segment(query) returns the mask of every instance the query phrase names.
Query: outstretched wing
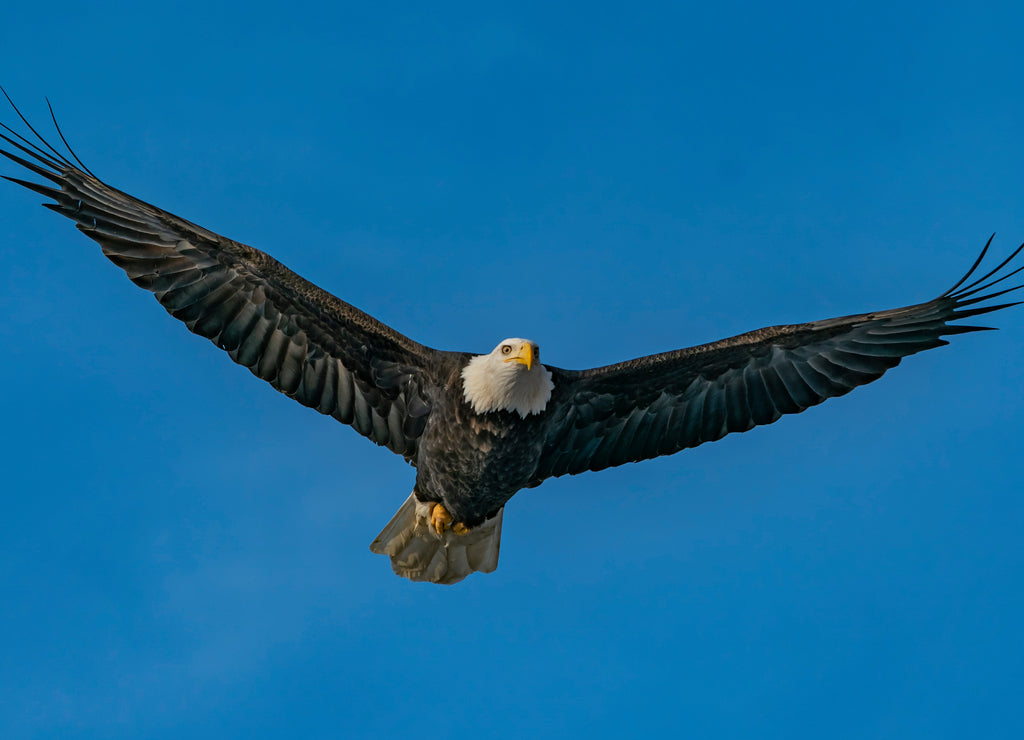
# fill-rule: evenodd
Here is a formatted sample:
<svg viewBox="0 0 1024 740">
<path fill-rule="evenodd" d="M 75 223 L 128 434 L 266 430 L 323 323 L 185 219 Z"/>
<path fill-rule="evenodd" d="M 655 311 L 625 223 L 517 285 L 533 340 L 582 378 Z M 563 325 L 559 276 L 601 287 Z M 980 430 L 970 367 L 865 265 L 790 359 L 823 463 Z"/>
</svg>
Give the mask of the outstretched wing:
<svg viewBox="0 0 1024 740">
<path fill-rule="evenodd" d="M 542 455 L 530 484 L 535 485 L 547 477 L 581 473 L 673 453 L 772 422 L 878 379 L 906 356 L 949 343 L 940 337 L 989 328 L 948 323 L 1015 305 L 977 305 L 1023 286 L 988 292 L 1024 267 L 1000 274 L 1024 248 L 1023 244 L 995 269 L 967 284 L 986 255 L 991 239 L 969 272 L 954 287 L 934 300 L 909 307 L 800 324 L 765 328 L 713 343 L 579 372 L 553 369 L 556 391 L 552 401 L 553 416 L 547 426 Z"/>
<path fill-rule="evenodd" d="M 412 461 L 430 409 L 430 389 L 434 384 L 426 369 L 439 353 L 415 342 L 300 277 L 263 252 L 221 236 L 104 184 L 75 159 L 77 166 L 29 127 L 39 140 L 38 145 L 6 127 L 0 137 L 25 156 L 0 148 L 0 153 L 59 187 L 4 177 L 55 201 L 43 205 L 75 221 L 79 230 L 100 244 L 106 257 L 124 270 L 134 283 L 153 293 L 164 308 L 193 332 L 210 339 L 236 362 L 298 402 L 353 426 L 361 434 Z"/>
</svg>

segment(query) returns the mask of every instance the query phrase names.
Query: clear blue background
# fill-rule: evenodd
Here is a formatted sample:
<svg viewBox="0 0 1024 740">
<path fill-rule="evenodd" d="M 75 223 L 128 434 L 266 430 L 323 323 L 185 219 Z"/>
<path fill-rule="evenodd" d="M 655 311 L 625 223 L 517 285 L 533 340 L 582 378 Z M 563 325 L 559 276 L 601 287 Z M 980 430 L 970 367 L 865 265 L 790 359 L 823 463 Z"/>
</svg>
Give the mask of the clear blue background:
<svg viewBox="0 0 1024 740">
<path fill-rule="evenodd" d="M 415 472 L 390 453 L 279 395 L 175 322 L 34 195 L 3 183 L 0 193 L 0 377 L 4 434 L 0 534 L 0 731 L 4 738 L 359 737 L 1021 737 L 1024 654 L 1023 446 L 1024 309 L 990 317 L 1001 332 L 954 338 L 954 346 L 909 359 L 879 383 L 780 423 L 666 459 L 552 482 L 517 496 L 507 509 L 500 569 L 448 589 L 400 581 L 366 546 L 409 493 Z M 0 82 L 46 131 L 48 95 L 80 156 L 109 183 L 271 254 L 329 290 L 430 346 L 485 352 L 509 334 L 537 339 L 548 363 L 577 369 L 719 338 L 747 330 L 928 300 L 959 278 L 992 230 L 1001 255 L 1024 238 L 1024 9 L 1017 3 L 517 3 L 306 3 L 8 4 L 0 18 Z"/>
</svg>

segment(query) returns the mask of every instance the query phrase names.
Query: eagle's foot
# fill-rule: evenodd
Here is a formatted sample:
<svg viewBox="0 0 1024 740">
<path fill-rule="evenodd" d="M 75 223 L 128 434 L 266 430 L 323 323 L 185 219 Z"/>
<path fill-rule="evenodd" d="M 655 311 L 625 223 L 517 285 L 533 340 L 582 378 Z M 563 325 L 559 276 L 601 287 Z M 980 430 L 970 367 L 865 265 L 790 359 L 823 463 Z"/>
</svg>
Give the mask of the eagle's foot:
<svg viewBox="0 0 1024 740">
<path fill-rule="evenodd" d="M 443 535 L 444 531 L 449 528 L 452 521 L 452 515 L 439 503 L 433 503 L 430 514 L 430 524 L 438 535 Z"/>
<path fill-rule="evenodd" d="M 445 508 L 441 503 L 434 503 L 431 508 L 430 517 L 430 524 L 438 535 L 443 535 L 446 530 L 451 529 L 453 533 L 459 536 L 464 536 L 470 532 L 469 528 L 461 522 L 452 523 L 453 517 Z"/>
</svg>

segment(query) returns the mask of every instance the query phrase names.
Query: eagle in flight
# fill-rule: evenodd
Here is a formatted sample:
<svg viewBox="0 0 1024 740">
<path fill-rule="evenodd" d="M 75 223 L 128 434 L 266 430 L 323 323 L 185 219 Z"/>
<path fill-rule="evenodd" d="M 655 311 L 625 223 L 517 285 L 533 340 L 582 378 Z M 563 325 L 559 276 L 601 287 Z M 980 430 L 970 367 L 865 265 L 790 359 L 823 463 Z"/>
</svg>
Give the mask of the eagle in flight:
<svg viewBox="0 0 1024 740">
<path fill-rule="evenodd" d="M 424 346 L 312 284 L 265 253 L 215 233 L 105 184 L 80 162 L 56 127 L 67 152 L 53 147 L 15 110 L 32 135 L 23 135 L 2 124 L 3 155 L 48 183 L 4 177 L 51 200 L 43 205 L 74 221 L 79 230 L 100 244 L 104 255 L 191 331 L 209 339 L 234 361 L 299 403 L 332 417 L 399 455 L 417 470 L 412 492 L 369 548 L 388 557 L 396 574 L 413 580 L 453 584 L 475 571 L 492 572 L 497 564 L 504 506 L 518 490 L 539 485 L 547 478 L 593 471 L 670 454 L 794 414 L 877 379 L 908 355 L 947 344 L 941 337 L 989 328 L 950 323 L 1017 304 L 990 302 L 1022 286 L 994 288 L 1024 268 L 1010 265 L 1024 245 L 990 271 L 978 271 L 992 238 L 966 275 L 938 298 L 911 306 L 791 325 L 768 327 L 715 342 L 580 371 L 542 364 L 538 344 L 526 338 L 504 338 L 489 354 L 443 351 Z"/>
</svg>

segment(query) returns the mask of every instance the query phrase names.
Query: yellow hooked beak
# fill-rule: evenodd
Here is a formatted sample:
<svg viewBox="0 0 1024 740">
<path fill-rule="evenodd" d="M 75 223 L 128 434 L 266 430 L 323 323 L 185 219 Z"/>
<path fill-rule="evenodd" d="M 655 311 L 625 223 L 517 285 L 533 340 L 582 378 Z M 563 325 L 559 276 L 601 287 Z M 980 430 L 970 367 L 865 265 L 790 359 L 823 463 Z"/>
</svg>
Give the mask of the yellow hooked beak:
<svg viewBox="0 0 1024 740">
<path fill-rule="evenodd" d="M 523 342 L 515 353 L 505 358 L 503 362 L 517 362 L 526 366 L 529 371 L 532 367 L 534 356 L 533 348 L 529 343 Z"/>
</svg>

